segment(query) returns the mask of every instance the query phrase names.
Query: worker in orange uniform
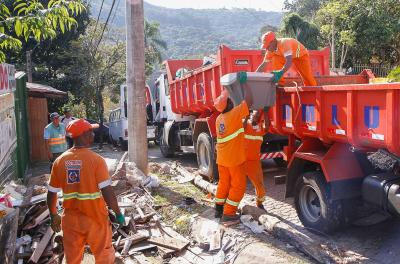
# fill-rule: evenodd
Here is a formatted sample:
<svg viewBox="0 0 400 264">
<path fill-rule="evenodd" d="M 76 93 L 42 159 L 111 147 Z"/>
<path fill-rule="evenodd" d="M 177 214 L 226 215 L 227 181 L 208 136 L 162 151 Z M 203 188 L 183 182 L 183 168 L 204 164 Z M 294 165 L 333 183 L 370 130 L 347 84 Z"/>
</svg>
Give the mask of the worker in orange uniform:
<svg viewBox="0 0 400 264">
<path fill-rule="evenodd" d="M 51 227 L 56 232 L 63 231 L 63 243 L 66 263 L 71 264 L 80 264 L 83 256 L 85 244 L 88 244 L 95 258 L 96 264 L 110 264 L 114 263 L 115 257 L 115 253 L 112 243 L 112 232 L 106 205 L 113 210 L 120 225 L 124 224 L 125 220 L 120 211 L 116 197 L 113 191 L 105 160 L 100 156 L 89 149 L 90 146 L 93 142 L 94 137 L 93 130 L 97 125 L 93 125 L 82 119 L 77 119 L 69 123 L 67 127 L 67 132 L 74 142 L 74 146 L 58 157 L 54 163 L 48 188 L 47 201 L 51 218 Z M 64 212 L 62 217 L 58 214 L 57 205 L 57 193 L 62 191 L 64 200 L 63 203 Z"/>
<path fill-rule="evenodd" d="M 257 200 L 256 202 L 258 207 L 265 210 L 263 203 L 265 199 L 265 190 L 263 178 L 263 173 L 261 164 L 260 160 L 261 146 L 263 142 L 263 137 L 267 132 L 269 128 L 269 120 L 266 113 L 263 115 L 260 114 L 264 112 L 261 110 L 254 110 L 250 116 L 250 118 L 246 118 L 243 125 L 245 132 L 246 154 L 246 161 L 245 166 L 246 170 L 246 174 L 254 186 L 256 191 Z"/>
<path fill-rule="evenodd" d="M 246 89 L 245 100 L 236 107 L 228 96 L 228 92 L 224 90 L 214 103 L 215 108 L 221 113 L 216 120 L 217 142 L 216 148 L 217 154 L 217 161 L 219 176 L 219 181 L 215 198 L 216 208 L 215 214 L 216 218 L 221 218 L 220 222 L 225 225 L 238 223 L 240 219 L 236 212 L 239 204 L 244 195 L 246 187 L 245 162 L 246 161 L 244 135 L 244 130 L 242 121 L 249 113 L 249 106 L 251 106 L 253 98 L 250 89 Z"/>
<path fill-rule="evenodd" d="M 283 86 L 285 80 L 281 77 L 288 71 L 293 63 L 302 78 L 305 86 L 316 86 L 317 84 L 312 73 L 310 59 L 307 49 L 298 41 L 292 38 L 281 38 L 277 39 L 274 32 L 269 31 L 262 36 L 262 48 L 267 50 L 263 61 L 256 70 L 258 72 L 264 72 L 267 63 L 271 62 L 273 67 L 274 81 Z"/>
</svg>

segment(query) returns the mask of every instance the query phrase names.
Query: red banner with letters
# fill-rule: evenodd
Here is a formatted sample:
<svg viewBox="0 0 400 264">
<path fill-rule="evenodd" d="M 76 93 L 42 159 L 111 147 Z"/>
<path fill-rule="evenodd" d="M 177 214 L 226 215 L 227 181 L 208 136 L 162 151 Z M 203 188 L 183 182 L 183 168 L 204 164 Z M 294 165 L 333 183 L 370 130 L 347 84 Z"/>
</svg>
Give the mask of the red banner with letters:
<svg viewBox="0 0 400 264">
<path fill-rule="evenodd" d="M 0 65 L 0 95 L 13 92 L 16 88 L 15 73 L 15 67 L 12 65 L 4 63 L 3 63 L 1 64 Z"/>
</svg>

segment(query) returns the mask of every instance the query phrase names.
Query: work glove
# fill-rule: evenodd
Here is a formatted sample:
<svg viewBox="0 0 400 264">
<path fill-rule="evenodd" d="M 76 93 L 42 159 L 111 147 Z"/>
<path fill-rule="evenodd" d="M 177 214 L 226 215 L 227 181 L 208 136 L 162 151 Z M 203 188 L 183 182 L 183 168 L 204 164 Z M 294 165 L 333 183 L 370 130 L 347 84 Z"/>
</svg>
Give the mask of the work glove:
<svg viewBox="0 0 400 264">
<path fill-rule="evenodd" d="M 284 73 L 283 70 L 279 70 L 277 71 L 272 71 L 273 75 L 274 75 L 273 80 L 274 83 L 280 82 L 279 81 L 282 77 Z"/>
<path fill-rule="evenodd" d="M 50 214 L 51 223 L 51 227 L 54 232 L 56 232 L 56 233 L 61 231 L 61 216 L 57 213 L 55 214 Z"/>
<path fill-rule="evenodd" d="M 116 217 L 116 219 L 118 223 L 120 226 L 124 226 L 125 224 L 125 218 L 123 214 L 117 214 Z"/>
</svg>

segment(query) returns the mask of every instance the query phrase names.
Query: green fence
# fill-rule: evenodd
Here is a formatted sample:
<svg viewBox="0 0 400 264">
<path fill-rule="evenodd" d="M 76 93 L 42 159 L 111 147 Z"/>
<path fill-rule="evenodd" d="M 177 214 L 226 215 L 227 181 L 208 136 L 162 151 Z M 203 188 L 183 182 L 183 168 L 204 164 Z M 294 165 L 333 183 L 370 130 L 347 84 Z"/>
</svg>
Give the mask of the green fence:
<svg viewBox="0 0 400 264">
<path fill-rule="evenodd" d="M 16 75 L 16 90 L 14 95 L 15 101 L 16 133 L 17 131 L 17 142 L 16 157 L 17 161 L 16 172 L 18 177 L 21 178 L 25 175 L 29 162 L 30 158 L 29 141 L 29 133 L 27 107 L 27 99 L 26 78 L 26 74 L 22 72 L 18 72 Z"/>
</svg>

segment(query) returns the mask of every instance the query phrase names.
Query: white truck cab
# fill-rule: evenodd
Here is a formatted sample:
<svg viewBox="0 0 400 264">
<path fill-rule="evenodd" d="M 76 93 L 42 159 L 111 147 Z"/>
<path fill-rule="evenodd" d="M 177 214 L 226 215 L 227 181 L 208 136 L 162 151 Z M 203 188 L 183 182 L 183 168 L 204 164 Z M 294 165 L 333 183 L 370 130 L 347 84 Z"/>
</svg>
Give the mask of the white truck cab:
<svg viewBox="0 0 400 264">
<path fill-rule="evenodd" d="M 119 144 L 122 149 L 126 150 L 128 146 L 128 129 L 127 106 L 127 85 L 120 85 L 120 107 L 111 111 L 109 117 L 109 133 L 110 141 L 115 145 Z M 156 103 L 149 87 L 146 84 L 146 101 L 147 123 L 147 141 L 156 141 L 156 136 L 154 123 L 154 119 L 156 115 Z"/>
</svg>

